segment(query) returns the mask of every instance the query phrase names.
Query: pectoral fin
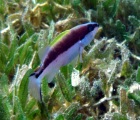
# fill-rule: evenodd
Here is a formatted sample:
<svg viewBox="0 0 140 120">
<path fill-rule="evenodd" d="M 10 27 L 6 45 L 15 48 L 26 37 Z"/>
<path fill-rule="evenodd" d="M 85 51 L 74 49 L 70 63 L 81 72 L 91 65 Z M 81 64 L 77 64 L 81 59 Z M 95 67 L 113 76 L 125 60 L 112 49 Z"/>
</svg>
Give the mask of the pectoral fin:
<svg viewBox="0 0 140 120">
<path fill-rule="evenodd" d="M 83 63 L 82 55 L 84 48 L 84 47 L 81 41 L 80 40 L 80 44 L 79 53 L 80 63 Z"/>
</svg>

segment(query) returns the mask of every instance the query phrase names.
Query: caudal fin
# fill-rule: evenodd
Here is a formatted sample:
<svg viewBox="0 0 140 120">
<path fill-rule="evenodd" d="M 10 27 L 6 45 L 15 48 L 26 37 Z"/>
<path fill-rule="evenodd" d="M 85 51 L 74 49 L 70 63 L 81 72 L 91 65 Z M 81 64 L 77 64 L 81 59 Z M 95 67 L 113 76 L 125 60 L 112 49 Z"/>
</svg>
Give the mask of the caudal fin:
<svg viewBox="0 0 140 120">
<path fill-rule="evenodd" d="M 36 99 L 41 102 L 42 101 L 41 90 L 41 83 L 39 79 L 35 77 L 34 73 L 33 76 L 32 74 L 29 78 L 29 82 L 28 86 L 29 92 L 31 95 L 32 96 Z"/>
</svg>

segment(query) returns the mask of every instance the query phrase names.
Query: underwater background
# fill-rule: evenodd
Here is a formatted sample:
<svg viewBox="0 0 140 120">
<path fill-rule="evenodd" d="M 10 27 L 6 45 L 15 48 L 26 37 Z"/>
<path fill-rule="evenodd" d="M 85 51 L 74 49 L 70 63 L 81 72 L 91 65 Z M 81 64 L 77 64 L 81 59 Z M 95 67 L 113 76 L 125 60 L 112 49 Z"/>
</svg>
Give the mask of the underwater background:
<svg viewBox="0 0 140 120">
<path fill-rule="evenodd" d="M 140 120 L 140 43 L 140 0 L 52 0 L 0 0 L 0 120 Z M 46 46 L 49 46 L 50 42 L 60 33 L 82 23 L 90 22 L 91 21 L 99 23 L 100 27 L 93 42 L 86 47 L 83 53 L 83 63 L 77 62 L 68 64 L 67 66 L 61 68 L 59 73 L 54 78 L 56 85 L 54 88 L 50 88 L 47 83 L 45 77 L 43 80 L 41 86 L 43 98 L 43 103 L 39 103 L 32 97 L 28 94 L 28 86 L 29 76 L 40 64 L 38 53 L 39 48 Z M 72 88 L 71 81 L 80 80 L 79 86 L 73 87 Z"/>
</svg>

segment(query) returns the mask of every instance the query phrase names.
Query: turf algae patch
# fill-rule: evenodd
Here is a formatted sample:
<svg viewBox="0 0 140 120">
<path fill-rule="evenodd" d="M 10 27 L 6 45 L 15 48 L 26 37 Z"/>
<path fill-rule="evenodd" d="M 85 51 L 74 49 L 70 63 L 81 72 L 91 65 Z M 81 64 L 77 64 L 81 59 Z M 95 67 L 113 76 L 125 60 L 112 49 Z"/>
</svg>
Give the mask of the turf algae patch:
<svg viewBox="0 0 140 120">
<path fill-rule="evenodd" d="M 49 90 L 50 92 L 48 84 L 46 79 L 45 78 L 42 80 L 41 87 L 41 91 L 42 97 L 44 102 L 47 103 L 50 97 L 49 94 Z"/>
<path fill-rule="evenodd" d="M 126 59 L 123 63 L 121 72 L 121 76 L 123 76 L 127 78 L 128 76 L 129 78 L 132 72 L 132 68 L 129 61 L 127 60 Z"/>
<path fill-rule="evenodd" d="M 136 80 L 139 84 L 140 82 L 140 67 L 138 67 L 137 71 Z"/>
<path fill-rule="evenodd" d="M 66 81 L 63 75 L 62 74 L 58 74 L 57 78 L 58 76 L 58 79 L 57 79 L 61 90 L 63 95 L 67 101 L 71 102 L 72 100 L 73 95 L 72 95 L 69 87 L 66 83 Z"/>
<path fill-rule="evenodd" d="M 34 71 L 31 70 L 28 70 L 22 79 L 19 87 L 18 95 L 22 108 L 23 109 L 24 109 L 27 101 L 28 93 L 28 83 L 30 74 Z"/>
<path fill-rule="evenodd" d="M 10 111 L 11 109 L 10 110 L 11 107 L 9 102 L 7 98 L 8 97 L 3 96 L 0 90 L 0 112 L 1 120 L 9 120 L 10 118 Z"/>
<path fill-rule="evenodd" d="M 21 106 L 21 104 L 18 97 L 16 96 L 14 96 L 13 100 L 14 98 L 13 108 L 14 106 L 13 110 L 14 109 L 13 111 L 14 113 L 13 112 L 14 116 L 13 117 L 18 120 L 26 120 L 26 116 Z"/>
<path fill-rule="evenodd" d="M 79 104 L 77 103 L 73 103 L 65 110 L 64 115 L 65 113 L 65 119 L 70 120 L 75 118 L 76 116 L 76 112 L 77 112 L 79 108 Z"/>
<path fill-rule="evenodd" d="M 25 109 L 24 109 L 27 115 L 30 115 L 33 110 L 34 105 L 35 107 L 36 101 L 32 99 L 26 104 L 26 105 Z"/>
<path fill-rule="evenodd" d="M 126 116 L 118 113 L 114 113 L 112 117 L 113 120 L 128 120 Z"/>
<path fill-rule="evenodd" d="M 54 119 L 57 120 L 65 120 L 64 115 L 60 114 Z"/>
<path fill-rule="evenodd" d="M 138 104 L 139 106 L 140 100 L 140 84 L 136 83 L 133 83 L 130 87 L 128 91 L 127 90 L 128 94 L 127 92 L 128 96 L 128 98 L 133 99 L 135 102 L 137 107 Z"/>
<path fill-rule="evenodd" d="M 0 92 L 6 93 L 6 95 L 9 91 L 8 88 L 8 84 L 9 80 L 7 75 L 6 74 L 2 74 L 2 76 L 0 78 L 0 89 L 1 87 Z"/>
<path fill-rule="evenodd" d="M 11 71 L 15 66 L 18 60 L 19 54 L 17 53 L 15 53 L 8 62 L 5 68 L 5 71 L 8 75 Z"/>
<path fill-rule="evenodd" d="M 4 43 L 2 42 L 0 42 L 0 57 L 1 65 L 5 65 L 8 58 L 8 54 L 9 50 L 8 46 Z M 4 70 L 4 68 L 1 68 L 1 70 Z"/>
</svg>

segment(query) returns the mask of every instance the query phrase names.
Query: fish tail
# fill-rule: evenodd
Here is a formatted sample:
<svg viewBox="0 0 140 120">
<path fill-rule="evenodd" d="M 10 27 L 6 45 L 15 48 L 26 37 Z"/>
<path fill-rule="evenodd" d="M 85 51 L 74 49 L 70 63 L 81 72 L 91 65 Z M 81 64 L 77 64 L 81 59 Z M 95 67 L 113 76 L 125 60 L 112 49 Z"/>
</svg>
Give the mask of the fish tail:
<svg viewBox="0 0 140 120">
<path fill-rule="evenodd" d="M 41 102 L 42 101 L 41 88 L 41 81 L 38 77 L 37 79 L 34 74 L 29 77 L 29 82 L 28 86 L 29 92 L 31 95 L 32 96 L 36 99 Z"/>
</svg>

